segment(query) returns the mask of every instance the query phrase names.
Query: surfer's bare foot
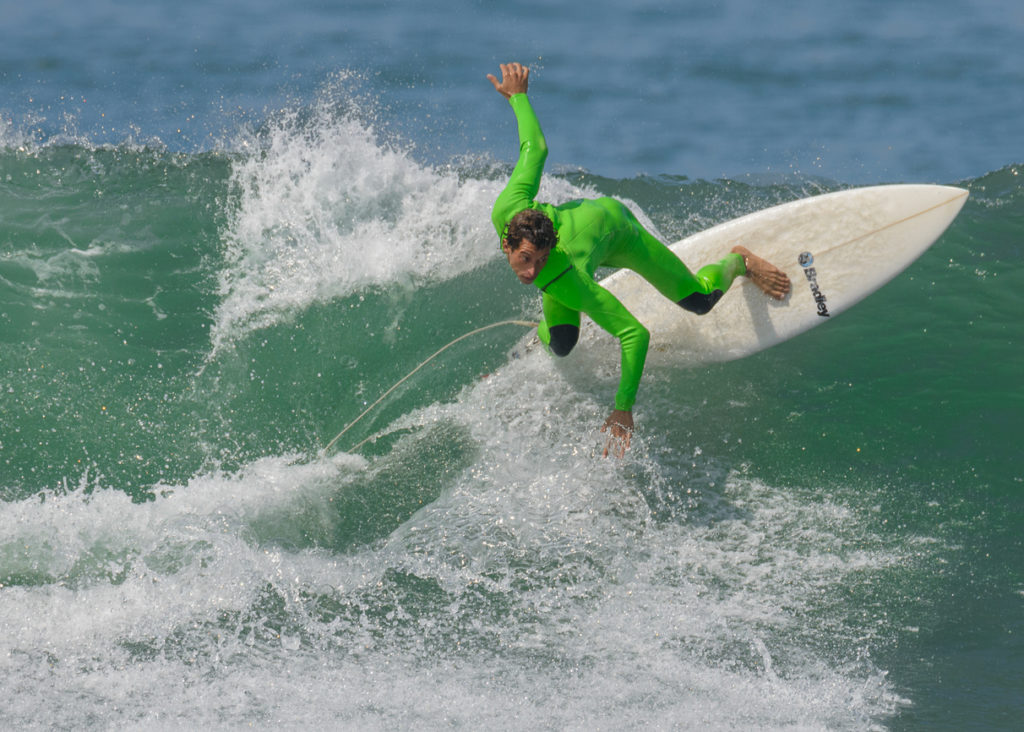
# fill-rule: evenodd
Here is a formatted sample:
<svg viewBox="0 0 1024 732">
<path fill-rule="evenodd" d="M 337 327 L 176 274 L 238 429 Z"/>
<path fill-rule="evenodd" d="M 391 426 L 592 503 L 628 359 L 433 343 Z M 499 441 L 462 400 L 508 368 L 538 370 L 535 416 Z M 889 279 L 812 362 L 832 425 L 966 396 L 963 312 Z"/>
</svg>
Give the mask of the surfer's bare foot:
<svg viewBox="0 0 1024 732">
<path fill-rule="evenodd" d="M 740 254 L 744 259 L 747 277 L 765 293 L 778 300 L 784 299 L 790 290 L 791 283 L 789 277 L 779 268 L 762 258 L 750 252 L 747 248 L 737 245 L 730 251 Z"/>
</svg>

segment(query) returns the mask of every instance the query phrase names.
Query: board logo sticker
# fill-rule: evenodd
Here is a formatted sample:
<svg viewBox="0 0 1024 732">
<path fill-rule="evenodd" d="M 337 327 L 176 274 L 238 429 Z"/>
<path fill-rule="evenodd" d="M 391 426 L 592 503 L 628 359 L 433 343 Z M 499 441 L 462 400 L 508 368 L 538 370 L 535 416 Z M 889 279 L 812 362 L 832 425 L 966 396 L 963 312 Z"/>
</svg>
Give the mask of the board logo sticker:
<svg viewBox="0 0 1024 732">
<path fill-rule="evenodd" d="M 817 306 L 817 312 L 820 317 L 830 317 L 826 302 L 826 297 L 819 287 L 816 276 L 816 268 L 813 266 L 814 258 L 811 252 L 805 251 L 799 255 L 798 260 L 809 283 L 810 289 Z"/>
</svg>

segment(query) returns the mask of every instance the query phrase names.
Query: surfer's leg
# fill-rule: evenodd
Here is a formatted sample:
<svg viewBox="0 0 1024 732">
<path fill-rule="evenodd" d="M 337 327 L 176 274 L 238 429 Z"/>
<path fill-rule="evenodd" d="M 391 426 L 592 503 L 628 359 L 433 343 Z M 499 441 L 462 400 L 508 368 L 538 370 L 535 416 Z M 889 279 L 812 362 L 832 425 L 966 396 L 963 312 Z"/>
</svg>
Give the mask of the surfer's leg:
<svg viewBox="0 0 1024 732">
<path fill-rule="evenodd" d="M 701 287 L 688 295 L 676 301 L 682 308 L 699 315 L 705 314 L 711 310 L 729 288 L 736 277 L 746 273 L 744 261 L 741 255 L 730 253 L 718 263 L 709 264 L 699 269 L 695 276 Z"/>
<path fill-rule="evenodd" d="M 632 269 L 653 285 L 660 293 L 687 310 L 701 315 L 709 312 L 728 289 L 736 277 L 746 274 L 744 258 L 740 253 L 730 253 L 719 262 L 704 266 L 695 274 L 665 245 L 645 229 L 627 208 L 623 207 L 624 216 L 629 220 L 628 234 L 623 238 L 622 245 L 616 248 L 616 254 L 608 259 L 607 264 Z"/>
<path fill-rule="evenodd" d="M 580 313 L 564 306 L 545 293 L 542 299 L 544 317 L 538 327 L 538 337 L 549 349 L 553 353 L 558 356 L 566 356 L 577 343 L 580 330 Z"/>
</svg>

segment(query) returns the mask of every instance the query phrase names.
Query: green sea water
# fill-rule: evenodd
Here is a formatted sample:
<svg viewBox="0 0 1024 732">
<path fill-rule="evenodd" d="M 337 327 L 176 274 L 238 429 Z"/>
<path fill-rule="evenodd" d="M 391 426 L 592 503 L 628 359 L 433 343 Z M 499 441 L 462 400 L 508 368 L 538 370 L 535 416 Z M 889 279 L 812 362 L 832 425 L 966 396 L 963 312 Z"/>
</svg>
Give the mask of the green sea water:
<svg viewBox="0 0 1024 732">
<path fill-rule="evenodd" d="M 588 719 L 630 725 L 921 729 L 1010 728 L 1022 711 L 1024 465 L 1020 459 L 1024 194 L 1019 165 L 961 182 L 971 199 L 945 235 L 901 276 L 836 321 L 746 360 L 689 370 L 654 364 L 644 376 L 635 444 L 623 462 L 600 459 L 600 426 L 616 372 L 523 349 L 525 328 L 495 328 L 454 346 L 388 397 L 322 458 L 319 450 L 381 394 L 440 347 L 472 329 L 507 318 L 537 318 L 538 300 L 511 278 L 495 247 L 486 212 L 509 170 L 489 162 L 427 167 L 350 119 L 284 119 L 264 129 L 250 152 L 175 153 L 147 146 L 31 145 L 0 151 L 0 405 L 0 589 L 8 699 L 4 722 L 75 726 L 85 718 L 159 724 L 312 723 L 467 724 L 512 713 L 523 727 L 571 728 Z M 669 241 L 774 203 L 847 187 L 843 182 L 804 178 L 698 181 L 665 177 L 611 179 L 568 170 L 545 179 L 542 195 L 554 199 L 599 193 L 627 198 Z M 11 679 L 48 688 L 55 712 L 43 718 Z M 320 700 L 340 683 L 351 695 L 325 711 Z M 418 712 L 392 701 L 414 693 Z"/>
</svg>

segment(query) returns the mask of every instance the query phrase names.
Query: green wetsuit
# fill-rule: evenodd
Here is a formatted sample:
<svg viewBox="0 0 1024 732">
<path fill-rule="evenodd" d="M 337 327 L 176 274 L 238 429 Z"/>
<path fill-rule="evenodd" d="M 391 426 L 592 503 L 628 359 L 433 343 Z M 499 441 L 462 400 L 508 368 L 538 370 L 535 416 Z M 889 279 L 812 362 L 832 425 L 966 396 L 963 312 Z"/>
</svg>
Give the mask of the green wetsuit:
<svg viewBox="0 0 1024 732">
<path fill-rule="evenodd" d="M 630 410 L 634 404 L 649 344 L 650 333 L 612 294 L 592 279 L 599 265 L 635 270 L 667 297 L 694 313 L 705 314 L 728 288 L 735 277 L 746 273 L 742 256 L 731 253 L 719 263 L 700 268 L 695 277 L 673 252 L 645 229 L 622 203 L 610 198 L 575 200 L 555 206 L 535 201 L 548 151 L 538 120 L 525 94 L 514 94 L 509 100 L 517 118 L 521 152 L 508 184 L 496 200 L 491 219 L 501 238 L 510 220 L 526 207 L 541 211 L 551 219 L 559 240 L 534 283 L 542 291 L 544 320 L 538 329 L 541 340 L 550 345 L 552 332 L 573 332 L 566 347 L 554 352 L 564 356 L 575 342 L 581 311 L 620 340 L 621 352 L 621 377 L 615 400 L 615 409 Z"/>
</svg>

